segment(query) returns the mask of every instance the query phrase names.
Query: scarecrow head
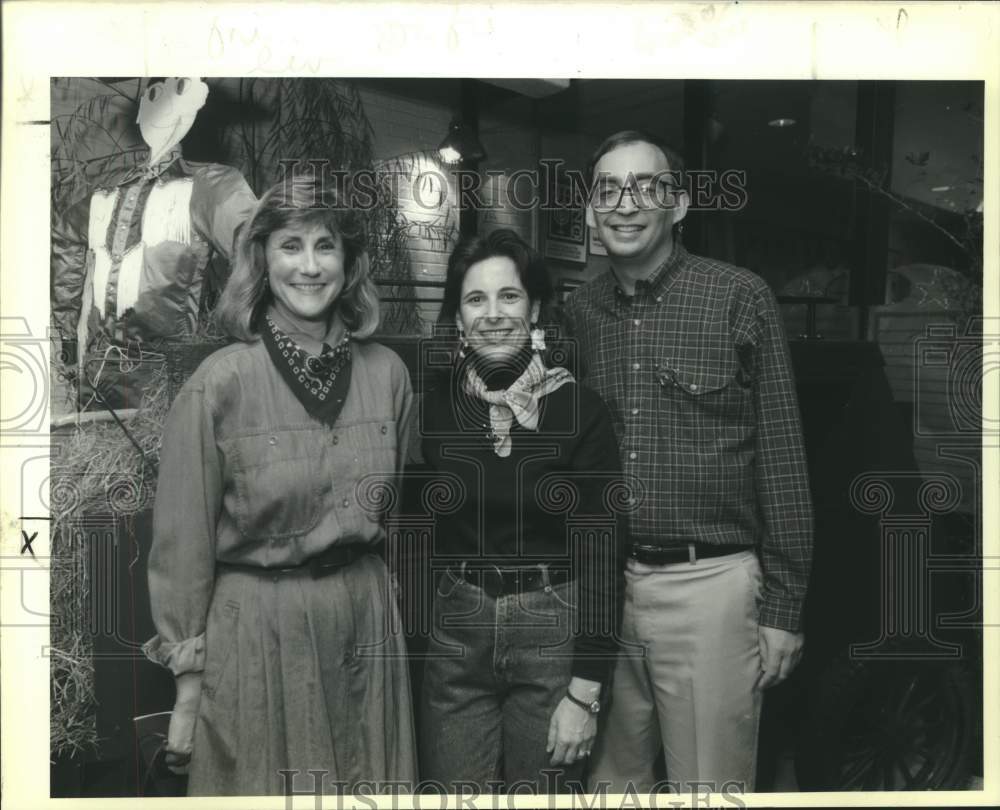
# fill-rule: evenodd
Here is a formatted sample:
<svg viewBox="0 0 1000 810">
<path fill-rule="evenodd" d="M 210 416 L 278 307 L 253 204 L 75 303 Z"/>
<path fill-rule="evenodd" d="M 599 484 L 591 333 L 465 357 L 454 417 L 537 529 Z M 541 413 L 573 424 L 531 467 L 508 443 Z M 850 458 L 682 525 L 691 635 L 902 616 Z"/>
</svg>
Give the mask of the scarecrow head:
<svg viewBox="0 0 1000 810">
<path fill-rule="evenodd" d="M 155 164 L 181 141 L 193 124 L 198 112 L 205 103 L 208 95 L 208 86 L 197 77 L 172 77 L 151 80 L 140 101 L 137 120 L 143 139 L 150 149 L 149 165 Z"/>
</svg>

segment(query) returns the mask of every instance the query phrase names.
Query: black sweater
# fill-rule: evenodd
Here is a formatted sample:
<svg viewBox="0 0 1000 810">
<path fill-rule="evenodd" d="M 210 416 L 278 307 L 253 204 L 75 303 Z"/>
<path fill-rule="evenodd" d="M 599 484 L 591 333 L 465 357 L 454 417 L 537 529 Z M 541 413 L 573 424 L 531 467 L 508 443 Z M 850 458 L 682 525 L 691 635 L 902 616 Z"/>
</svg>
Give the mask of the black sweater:
<svg viewBox="0 0 1000 810">
<path fill-rule="evenodd" d="M 424 396 L 422 425 L 423 457 L 432 469 L 453 474 L 464 483 L 466 494 L 459 507 L 439 517 L 434 554 L 439 563 L 449 560 L 512 566 L 546 563 L 553 569 L 571 569 L 579 588 L 579 620 L 575 631 L 573 676 L 606 682 L 617 648 L 617 634 L 623 585 L 622 564 L 626 525 L 623 509 L 629 495 L 624 491 L 618 447 L 607 406 L 594 391 L 570 382 L 541 399 L 538 431 L 527 430 L 514 421 L 511 427 L 511 454 L 505 457 L 496 456 L 489 438 L 489 404 L 464 392 L 456 383 L 457 374 Z"/>
</svg>

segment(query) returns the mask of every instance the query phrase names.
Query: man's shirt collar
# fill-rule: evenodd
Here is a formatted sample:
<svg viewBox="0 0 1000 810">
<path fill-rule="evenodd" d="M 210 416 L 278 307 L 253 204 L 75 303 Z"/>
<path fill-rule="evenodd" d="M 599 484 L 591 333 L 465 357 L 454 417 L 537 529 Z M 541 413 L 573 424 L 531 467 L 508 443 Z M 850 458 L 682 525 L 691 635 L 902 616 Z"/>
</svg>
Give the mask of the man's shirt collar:
<svg viewBox="0 0 1000 810">
<path fill-rule="evenodd" d="M 687 255 L 687 250 L 676 240 L 669 256 L 649 278 L 635 281 L 635 296 L 648 294 L 658 300 L 662 298 L 679 268 L 683 265 Z M 609 276 L 612 296 L 615 302 L 623 302 L 633 297 L 628 295 L 620 281 L 616 270 L 612 265 Z"/>
</svg>

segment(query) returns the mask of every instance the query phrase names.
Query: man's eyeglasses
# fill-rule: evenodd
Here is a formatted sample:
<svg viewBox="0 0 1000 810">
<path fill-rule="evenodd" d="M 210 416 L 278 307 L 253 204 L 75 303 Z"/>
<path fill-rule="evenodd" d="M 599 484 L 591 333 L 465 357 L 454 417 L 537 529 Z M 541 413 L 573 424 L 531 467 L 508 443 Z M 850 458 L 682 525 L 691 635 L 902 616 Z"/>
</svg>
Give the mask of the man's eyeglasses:
<svg viewBox="0 0 1000 810">
<path fill-rule="evenodd" d="M 595 212 L 612 212 L 620 206 L 625 194 L 628 193 L 635 206 L 641 208 L 653 208 L 670 209 L 676 206 L 676 197 L 681 191 L 665 179 L 653 179 L 649 180 L 639 180 L 623 186 L 607 183 L 596 185 L 591 195 L 590 204 Z"/>
</svg>

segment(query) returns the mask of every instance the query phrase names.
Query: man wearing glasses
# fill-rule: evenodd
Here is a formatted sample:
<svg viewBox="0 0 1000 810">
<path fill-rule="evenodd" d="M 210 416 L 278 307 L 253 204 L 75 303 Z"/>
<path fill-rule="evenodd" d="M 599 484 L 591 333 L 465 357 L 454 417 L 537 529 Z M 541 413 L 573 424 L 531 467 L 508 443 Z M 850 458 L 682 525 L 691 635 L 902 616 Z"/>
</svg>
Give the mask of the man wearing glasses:
<svg viewBox="0 0 1000 810">
<path fill-rule="evenodd" d="M 785 680 L 799 661 L 803 644 L 800 621 L 812 554 L 812 513 L 802 436 L 786 341 L 776 301 L 764 280 L 749 271 L 688 253 L 675 237 L 689 205 L 681 159 L 650 135 L 624 131 L 610 137 L 597 149 L 590 166 L 592 189 L 586 216 L 606 248 L 613 268 L 572 293 L 565 308 L 569 328 L 578 342 L 583 380 L 604 397 L 612 412 L 626 473 L 642 484 L 630 500 L 630 541 L 622 629 L 623 649 L 615 669 L 608 716 L 594 752 L 591 788 L 610 781 L 610 793 L 653 789 L 658 751 L 664 749 L 669 790 L 753 791 L 761 690 Z"/>
</svg>

